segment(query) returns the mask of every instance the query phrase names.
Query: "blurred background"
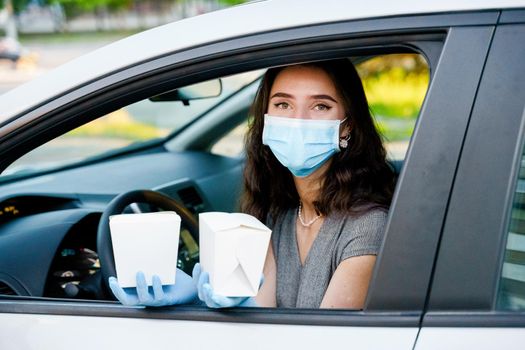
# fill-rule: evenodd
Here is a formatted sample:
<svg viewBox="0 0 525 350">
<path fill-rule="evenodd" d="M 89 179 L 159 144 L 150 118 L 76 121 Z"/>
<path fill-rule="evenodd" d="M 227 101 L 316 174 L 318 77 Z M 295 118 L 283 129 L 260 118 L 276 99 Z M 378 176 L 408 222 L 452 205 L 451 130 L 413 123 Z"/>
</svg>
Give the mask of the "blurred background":
<svg viewBox="0 0 525 350">
<path fill-rule="evenodd" d="M 21 84 L 63 63 L 92 50 L 137 32 L 188 17 L 242 3 L 244 0 L 0 0 L 0 94 Z"/>
</svg>

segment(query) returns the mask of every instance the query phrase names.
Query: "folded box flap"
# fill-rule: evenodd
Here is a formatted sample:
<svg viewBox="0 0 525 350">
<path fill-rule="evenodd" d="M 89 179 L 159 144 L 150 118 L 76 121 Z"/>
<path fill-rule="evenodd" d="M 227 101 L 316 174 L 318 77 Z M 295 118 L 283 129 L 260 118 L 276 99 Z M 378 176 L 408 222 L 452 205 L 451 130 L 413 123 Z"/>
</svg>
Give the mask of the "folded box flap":
<svg viewBox="0 0 525 350">
<path fill-rule="evenodd" d="M 144 213 L 124 214 L 119 214 L 109 216 L 110 223 L 111 221 L 118 222 L 134 223 L 141 222 L 159 222 L 164 221 L 169 222 L 173 222 L 175 221 L 180 222 L 181 220 L 180 216 L 176 212 L 172 211 L 163 211 L 161 212 Z"/>
<path fill-rule="evenodd" d="M 238 261 L 246 275 L 247 280 L 248 280 L 253 291 L 258 292 L 263 267 L 266 256 L 269 238 L 264 235 L 258 234 L 256 235 L 247 236 L 239 239 L 236 249 L 236 255 Z"/>
<path fill-rule="evenodd" d="M 223 212 L 206 212 L 199 214 L 199 220 L 201 223 L 204 222 L 211 228 L 215 231 L 221 231 L 230 229 L 238 227 L 238 224 L 230 219 L 230 214 Z"/>
<path fill-rule="evenodd" d="M 212 212 L 208 212 L 199 214 L 199 220 L 205 221 L 215 231 L 222 231 L 242 227 L 246 227 L 259 230 L 270 231 L 267 227 L 256 218 L 248 214 L 238 213 Z"/>
<path fill-rule="evenodd" d="M 241 213 L 232 213 L 231 215 L 234 217 L 239 226 L 242 226 L 265 231 L 269 231 L 269 228 L 252 215 Z"/>
</svg>

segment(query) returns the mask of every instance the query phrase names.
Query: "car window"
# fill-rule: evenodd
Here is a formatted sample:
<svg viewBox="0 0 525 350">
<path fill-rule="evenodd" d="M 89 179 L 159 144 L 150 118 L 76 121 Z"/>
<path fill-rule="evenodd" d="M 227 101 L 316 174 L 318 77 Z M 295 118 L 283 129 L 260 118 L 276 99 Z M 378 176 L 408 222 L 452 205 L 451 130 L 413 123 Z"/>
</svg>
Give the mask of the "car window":
<svg viewBox="0 0 525 350">
<path fill-rule="evenodd" d="M 500 288 L 498 296 L 498 305 L 500 309 L 521 310 L 525 310 L 525 149 L 520 164 L 520 169 L 511 210 L 508 231 L 507 241 L 501 275 L 500 284 Z"/>
<path fill-rule="evenodd" d="M 415 124 L 429 84 L 429 69 L 426 61 L 420 54 L 390 54 L 372 57 L 368 57 L 355 64 L 362 81 L 370 108 L 378 129 L 383 137 L 388 154 L 389 159 L 396 160 L 404 159 Z M 247 123 L 242 123 L 234 128 L 211 147 L 211 153 L 233 157 L 239 156 L 243 150 L 243 138 L 247 128 Z"/>
<path fill-rule="evenodd" d="M 137 146 L 156 139 L 162 139 L 176 132 L 199 117 L 208 110 L 224 100 L 244 86 L 252 82 L 260 76 L 261 72 L 249 72 L 221 78 L 222 88 L 220 95 L 190 100 L 187 104 L 180 101 L 153 101 L 148 98 L 126 106 L 90 122 L 46 143 L 23 156 L 8 166 L 0 176 L 13 175 L 24 175 L 59 167 L 127 148 Z"/>
<path fill-rule="evenodd" d="M 231 123 L 240 110 L 244 113 L 239 120 L 249 119 L 246 113 L 247 103 L 245 97 L 236 100 L 236 96 L 252 91 L 265 69 L 222 77 L 223 89 L 221 96 L 203 100 L 190 101 L 188 107 L 179 101 L 152 102 L 148 99 L 128 105 L 69 132 L 35 149 L 12 164 L 3 174 L 26 174 L 85 160 L 156 139 L 166 139 L 180 130 L 181 134 L 171 137 L 176 138 L 189 130 L 201 128 L 203 124 L 210 129 L 204 132 L 217 133 L 219 137 L 191 133 L 194 139 L 219 139 L 210 152 L 234 157 L 241 154 L 247 122 Z M 356 58 L 358 72 L 362 81 L 375 124 L 384 141 L 390 159 L 403 160 L 429 84 L 429 68 L 424 58 L 416 54 L 389 54 Z M 71 245 L 69 240 L 65 240 L 58 250 L 50 269 L 50 273 L 43 296 L 53 298 L 57 297 L 94 299 L 98 296 L 75 294 L 81 289 L 65 288 L 83 280 L 100 270 L 98 253 L 86 247 L 94 248 L 93 242 L 74 241 L 87 226 L 95 233 L 99 217 L 95 214 L 83 221 L 67 234 L 75 243 Z M 222 178 L 229 178 L 235 187 L 236 176 L 241 174 L 241 166 L 237 159 L 227 159 L 234 165 L 227 173 L 201 178 L 191 178 L 187 188 L 185 182 L 172 173 L 158 191 L 167 193 L 187 204 L 196 201 L 205 210 L 223 211 L 221 206 L 237 200 L 235 191 L 226 192 L 229 187 L 225 185 L 216 186 Z M 199 247 L 181 232 L 181 247 L 178 258 L 197 259 Z M 71 260 L 82 259 L 90 263 L 73 272 L 68 269 Z M 80 188 L 87 185 L 80 183 L 78 192 L 89 192 L 90 188 Z M 217 160 L 207 153 L 205 160 Z M 210 120 L 216 120 L 219 126 L 209 124 Z"/>
</svg>

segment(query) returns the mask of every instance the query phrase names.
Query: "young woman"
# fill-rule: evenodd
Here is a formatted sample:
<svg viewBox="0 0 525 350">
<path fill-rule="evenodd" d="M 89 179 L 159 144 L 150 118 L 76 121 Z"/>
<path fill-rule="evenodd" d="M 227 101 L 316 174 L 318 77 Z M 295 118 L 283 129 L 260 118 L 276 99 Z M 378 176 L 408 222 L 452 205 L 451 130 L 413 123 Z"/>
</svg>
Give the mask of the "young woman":
<svg viewBox="0 0 525 350">
<path fill-rule="evenodd" d="M 215 294 L 208 282 L 208 275 L 197 266 L 192 276 L 199 298 L 211 307 L 252 306 L 320 308 L 346 308 L 359 309 L 363 307 L 376 256 L 379 251 L 394 184 L 394 175 L 386 160 L 386 153 L 372 120 L 359 76 L 349 59 L 340 59 L 268 69 L 263 79 L 252 108 L 253 121 L 246 137 L 246 150 L 247 158 L 244 176 L 244 192 L 241 205 L 241 210 L 256 217 L 272 228 L 272 237 L 264 268 L 264 281 L 256 298 L 228 298 Z M 178 297 L 169 303 L 187 302 L 195 291 L 187 276 L 184 292 L 186 297 L 181 301 L 183 286 L 161 287 L 158 280 L 152 296 L 141 280 L 142 291 L 137 286 L 138 303 L 146 305 L 169 295 Z M 112 289 L 120 301 L 131 294 L 124 294 L 113 279 Z"/>
</svg>

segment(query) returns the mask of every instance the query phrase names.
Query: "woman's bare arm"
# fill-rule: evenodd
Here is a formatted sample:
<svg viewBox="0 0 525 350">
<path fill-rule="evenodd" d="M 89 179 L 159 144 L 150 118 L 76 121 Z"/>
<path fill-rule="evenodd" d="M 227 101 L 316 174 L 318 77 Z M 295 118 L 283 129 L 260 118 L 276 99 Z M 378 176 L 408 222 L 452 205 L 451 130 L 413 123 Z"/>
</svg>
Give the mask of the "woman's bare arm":
<svg viewBox="0 0 525 350">
<path fill-rule="evenodd" d="M 276 307 L 276 266 L 275 259 L 271 242 L 270 243 L 269 248 L 267 254 L 263 271 L 264 277 L 264 282 L 259 291 L 256 297 L 257 305 L 263 307 Z"/>
<path fill-rule="evenodd" d="M 321 304 L 320 308 L 339 308 L 362 309 L 364 305 L 365 300 L 374 265 L 377 257 L 373 255 L 363 255 L 349 258 L 340 263 L 332 277 Z"/>
</svg>

